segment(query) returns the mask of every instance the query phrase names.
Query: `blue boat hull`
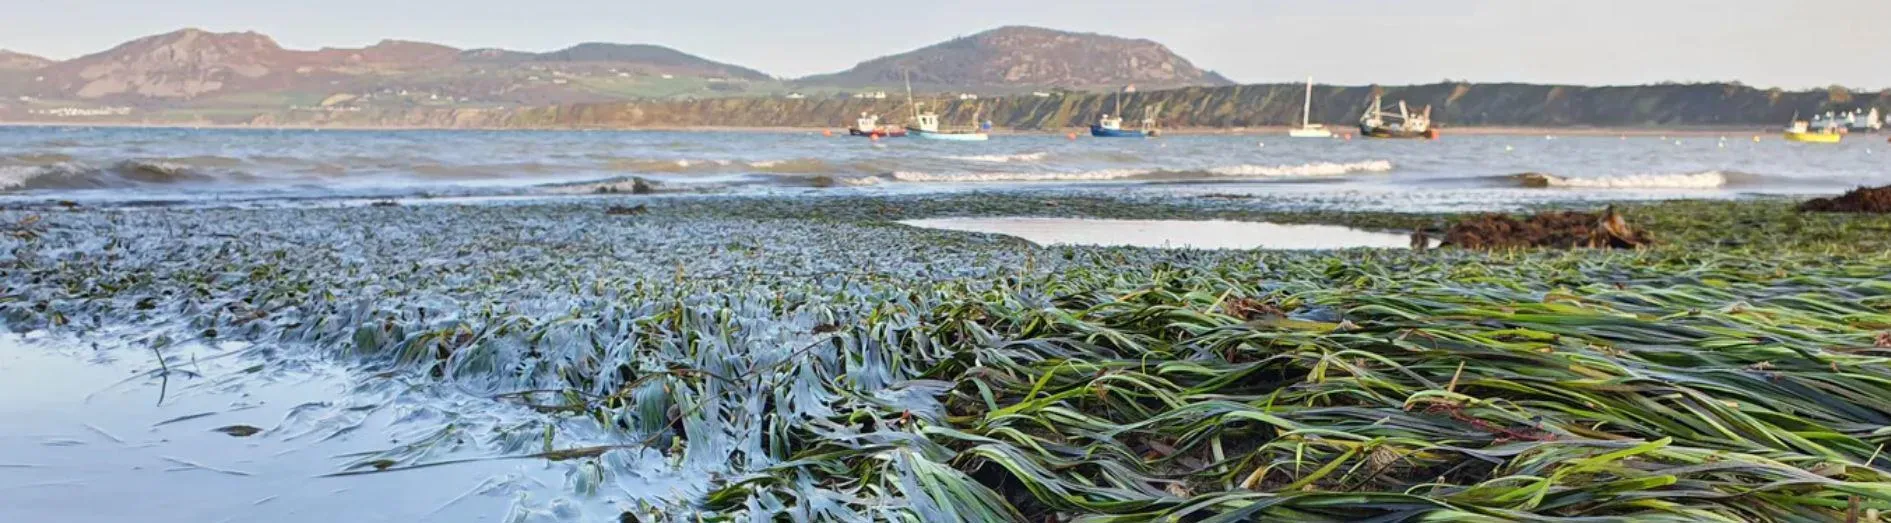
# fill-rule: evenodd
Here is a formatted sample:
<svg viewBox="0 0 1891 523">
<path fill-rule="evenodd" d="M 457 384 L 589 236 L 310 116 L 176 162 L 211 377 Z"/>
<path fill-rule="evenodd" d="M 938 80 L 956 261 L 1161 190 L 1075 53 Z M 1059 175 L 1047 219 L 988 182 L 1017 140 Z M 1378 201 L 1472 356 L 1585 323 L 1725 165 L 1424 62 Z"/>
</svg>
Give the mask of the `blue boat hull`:
<svg viewBox="0 0 1891 523">
<path fill-rule="evenodd" d="M 1152 136 L 1154 134 L 1140 130 L 1105 129 L 1099 125 L 1092 125 L 1090 129 L 1092 137 L 1123 138 L 1140 138 Z"/>
</svg>

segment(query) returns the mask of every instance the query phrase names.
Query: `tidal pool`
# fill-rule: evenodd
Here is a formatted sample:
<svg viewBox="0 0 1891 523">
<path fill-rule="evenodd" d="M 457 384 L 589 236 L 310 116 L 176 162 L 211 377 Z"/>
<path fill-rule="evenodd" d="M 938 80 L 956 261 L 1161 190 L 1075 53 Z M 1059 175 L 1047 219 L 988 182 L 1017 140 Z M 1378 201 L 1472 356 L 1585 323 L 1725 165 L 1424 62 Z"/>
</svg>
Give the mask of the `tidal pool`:
<svg viewBox="0 0 1891 523">
<path fill-rule="evenodd" d="M 1368 231 L 1341 226 L 1210 220 L 1129 220 L 1027 217 L 992 217 L 988 218 L 945 218 L 901 221 L 905 225 L 942 230 L 998 234 L 1020 238 L 1039 245 L 1126 246 L 1160 248 L 1309 250 L 1360 248 L 1410 248 L 1410 237 L 1404 234 Z"/>
<path fill-rule="evenodd" d="M 377 384 L 331 364 L 245 358 L 246 348 L 235 344 L 166 348 L 171 374 L 159 372 L 155 354 L 126 348 L 97 349 L 76 342 L 0 335 L 0 419 L 8 420 L 0 436 L 0 521 L 132 521 L 160 523 L 386 521 L 501 521 L 519 497 L 555 489 L 564 481 L 541 462 L 485 461 L 378 474 L 332 477 L 357 455 L 407 443 L 428 432 L 423 428 L 464 421 L 437 417 L 442 408 L 405 399 L 407 384 Z"/>
</svg>

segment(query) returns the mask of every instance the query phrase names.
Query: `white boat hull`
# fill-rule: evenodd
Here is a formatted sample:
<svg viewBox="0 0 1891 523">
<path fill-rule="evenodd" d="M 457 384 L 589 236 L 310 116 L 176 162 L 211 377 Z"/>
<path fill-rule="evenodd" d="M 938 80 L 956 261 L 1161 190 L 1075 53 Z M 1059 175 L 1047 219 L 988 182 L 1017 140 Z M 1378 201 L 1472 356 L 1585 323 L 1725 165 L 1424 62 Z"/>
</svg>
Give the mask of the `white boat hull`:
<svg viewBox="0 0 1891 523">
<path fill-rule="evenodd" d="M 1334 135 L 1330 130 L 1324 129 L 1290 129 L 1289 136 L 1293 138 L 1332 138 Z"/>
<path fill-rule="evenodd" d="M 963 133 L 928 131 L 908 128 L 908 137 L 924 139 L 948 141 L 985 141 L 989 140 L 989 134 L 981 132 L 967 132 Z"/>
</svg>

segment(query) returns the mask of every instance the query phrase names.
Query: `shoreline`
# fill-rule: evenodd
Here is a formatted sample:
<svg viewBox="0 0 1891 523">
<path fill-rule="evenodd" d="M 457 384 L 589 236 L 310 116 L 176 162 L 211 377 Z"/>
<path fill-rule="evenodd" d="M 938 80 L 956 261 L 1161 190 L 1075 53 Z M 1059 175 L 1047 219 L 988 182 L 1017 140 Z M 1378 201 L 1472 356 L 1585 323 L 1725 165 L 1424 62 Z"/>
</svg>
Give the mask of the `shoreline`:
<svg viewBox="0 0 1891 523">
<path fill-rule="evenodd" d="M 82 122 L 0 121 L 0 128 L 80 128 L 291 131 L 333 131 L 356 132 L 379 131 L 455 131 L 478 132 L 515 131 L 548 132 L 672 132 L 695 133 L 779 133 L 783 134 L 832 132 L 843 137 L 846 127 L 716 126 L 561 127 L 457 127 L 390 125 L 269 125 L 225 124 L 157 124 L 134 122 Z M 1686 126 L 1666 128 L 1634 127 L 1585 127 L 1485 126 L 1439 127 L 1445 139 L 1454 135 L 1475 136 L 1531 136 L 1535 135 L 1601 137 L 1610 136 L 1742 136 L 1746 135 L 1767 136 L 1775 134 L 1778 130 L 1751 126 L 1734 125 L 1710 127 Z M 1204 127 L 1162 129 L 1163 135 L 1186 136 L 1285 136 L 1290 126 L 1220 128 Z M 1073 128 L 1058 130 L 1020 130 L 994 129 L 994 135 L 1060 136 L 1076 132 L 1080 138 L 1088 134 L 1087 128 Z M 1339 134 L 1349 134 L 1350 127 L 1328 126 Z"/>
<path fill-rule="evenodd" d="M 1074 449 L 1142 484 L 1190 484 L 1189 490 L 1123 490 L 1129 502 L 1073 505 L 1064 514 L 1148 519 L 1236 513 L 1227 495 L 1277 495 L 1282 508 L 1234 515 L 1285 521 L 1313 512 L 1344 521 L 1417 515 L 1409 485 L 1433 482 L 1452 492 L 1502 488 L 1528 466 L 1569 492 L 1621 492 L 1622 480 L 1579 473 L 1585 461 L 1635 451 L 1634 472 L 1660 480 L 1630 495 L 1670 495 L 1688 513 L 1735 520 L 1743 508 L 1715 504 L 1722 489 L 1765 489 L 1777 479 L 1832 474 L 1830 487 L 1798 496 L 1756 497 L 1757 509 L 1828 517 L 1883 479 L 1873 470 L 1825 466 L 1877 459 L 1879 442 L 1843 430 L 1864 425 L 1891 376 L 1872 351 L 1891 345 L 1883 308 L 1891 215 L 1803 215 L 1788 202 L 1647 202 L 1616 207 L 1631 225 L 1661 240 L 1633 251 L 1427 248 L 1292 250 L 1182 249 L 1033 244 L 1015 235 L 916 228 L 901 221 L 946 216 L 1228 220 L 1327 224 L 1367 230 L 1436 231 L 1477 214 L 1318 210 L 1277 198 L 1227 199 L 983 193 L 935 197 L 655 198 L 631 195 L 538 204 L 277 208 L 0 210 L 21 235 L 51 232 L 12 244 L 22 261 L 60 259 L 0 273 L 14 300 L 2 321 L 13 331 L 71 334 L 74 351 L 120 366 L 15 367 L 74 375 L 49 390 L 24 382 L 10 404 L 52 435 L 14 440 L 16 451 L 68 458 L 0 471 L 7 485 L 77 477 L 56 496 L 22 497 L 0 513 L 72 514 L 124 487 L 175 503 L 136 507 L 150 523 L 197 522 L 205 512 L 297 523 L 348 519 L 334 498 L 375 513 L 470 519 L 502 510 L 500 496 L 467 506 L 389 489 L 411 484 L 439 497 L 510 484 L 508 514 L 569 510 L 563 520 L 787 519 L 795 514 L 758 500 L 757 484 L 800 485 L 852 520 L 913 506 L 901 481 L 987 494 L 1000 514 L 1047 513 L 1063 498 L 1024 480 L 1073 493 L 1096 483 L 1087 471 L 1061 467 Z M 1688 428 L 1737 421 L 1765 434 L 1830 433 L 1830 457 L 1741 433 L 1737 439 Z M 555 479 L 637 476 L 635 505 L 601 502 L 589 485 Z M 181 476 L 146 463 L 193 459 L 262 473 Z M 1467 511 L 1567 518 L 1567 507 L 1523 512 L 1507 501 L 1466 497 Z M 1317 481 L 1322 471 L 1385 469 L 1387 482 Z M 1194 479 L 1217 462 L 1256 482 L 1238 487 Z M 1615 504 L 1590 511 L 1628 518 L 1662 516 L 1665 508 Z M 1675 396 L 1740 410 L 1668 408 Z M 213 386 L 168 379 L 186 363 Z M 307 368 L 336 371 L 290 392 Z M 1653 375 L 1663 386 L 1598 388 L 1595 383 L 1645 383 Z M 1721 456 L 1725 468 L 1704 470 L 1695 456 Z M 1031 468 L 985 468 L 994 455 Z M 1582 202 L 1561 209 L 1593 211 L 1604 202 Z M 754 446 L 753 434 L 791 434 Z M 1891 493 L 1856 503 L 1891 504 Z"/>
</svg>

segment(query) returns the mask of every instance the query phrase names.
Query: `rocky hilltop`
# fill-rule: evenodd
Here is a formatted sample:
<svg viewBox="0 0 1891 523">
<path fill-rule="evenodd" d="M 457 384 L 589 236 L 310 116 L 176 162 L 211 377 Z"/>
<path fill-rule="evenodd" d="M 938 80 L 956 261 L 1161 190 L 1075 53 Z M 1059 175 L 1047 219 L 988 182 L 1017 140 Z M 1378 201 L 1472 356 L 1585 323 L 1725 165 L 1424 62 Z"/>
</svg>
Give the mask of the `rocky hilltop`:
<svg viewBox="0 0 1891 523">
<path fill-rule="evenodd" d="M 131 40 L 105 51 L 61 62 L 25 55 L 0 52 L 0 99 L 34 99 L 10 111 L 0 109 L 0 119 L 18 119 L 20 114 L 156 114 L 151 118 L 189 122 L 213 113 L 293 111 L 372 112 L 423 110 L 486 110 L 532 106 L 626 101 L 779 96 L 825 96 L 898 87 L 902 71 L 913 71 L 922 88 L 992 94 L 1061 89 L 1115 90 L 1132 83 L 1146 89 L 1231 84 L 1227 79 L 1201 69 L 1156 42 L 1028 27 L 1004 27 L 902 54 L 868 61 L 846 72 L 782 81 L 755 69 L 711 60 L 658 45 L 593 42 L 544 53 L 489 48 L 466 50 L 424 42 L 389 40 L 361 48 L 286 49 L 268 36 L 252 32 L 225 33 L 188 29 Z"/>
<path fill-rule="evenodd" d="M 609 92 L 640 80 L 768 80 L 768 76 L 754 70 L 717 62 L 659 46 L 590 43 L 548 53 L 489 50 L 466 51 L 432 43 L 388 40 L 364 48 L 284 49 L 268 36 L 252 32 L 222 33 L 188 29 L 132 40 L 105 51 L 61 62 L 36 63 L 29 57 L 0 56 L 0 61 L 30 65 L 39 79 L 20 88 L 22 94 L 52 102 L 109 103 L 146 107 L 245 108 L 358 103 L 382 94 L 401 105 L 454 102 L 494 104 L 587 102 L 626 98 Z"/>
<path fill-rule="evenodd" d="M 801 78 L 799 84 L 861 88 L 902 84 L 904 74 L 910 72 L 915 85 L 976 91 L 1062 88 L 1076 90 L 1115 90 L 1131 84 L 1145 89 L 1229 85 L 1234 83 L 1211 71 L 1203 70 L 1158 42 L 1095 34 L 1068 32 L 1035 27 L 1011 26 L 991 30 L 904 53 L 868 60 L 845 72 Z"/>
<path fill-rule="evenodd" d="M 42 57 L 0 49 L 0 71 L 28 71 L 42 68 L 51 65 L 53 61 Z"/>
</svg>

